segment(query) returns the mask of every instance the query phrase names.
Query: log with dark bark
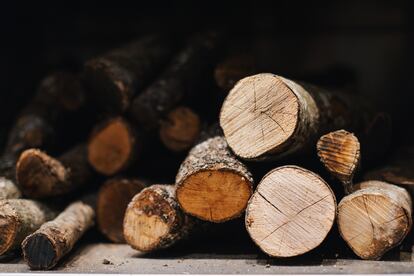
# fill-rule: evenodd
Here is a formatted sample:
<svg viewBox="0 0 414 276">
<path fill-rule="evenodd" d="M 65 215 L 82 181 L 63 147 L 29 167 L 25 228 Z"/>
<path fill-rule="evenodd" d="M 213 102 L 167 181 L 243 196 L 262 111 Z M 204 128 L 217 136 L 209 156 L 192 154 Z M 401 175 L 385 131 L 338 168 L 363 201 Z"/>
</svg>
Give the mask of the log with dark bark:
<svg viewBox="0 0 414 276">
<path fill-rule="evenodd" d="M 411 229 L 412 223 L 412 205 L 411 198 L 405 189 L 380 181 L 366 181 L 355 186 L 356 191 L 342 199 L 338 206 L 338 226 L 341 235 L 355 254 L 364 259 L 376 260 L 381 258 L 387 251 L 395 247 L 401 243 Z"/>
<path fill-rule="evenodd" d="M 71 192 L 78 188 L 90 184 L 88 183 L 92 178 L 92 170 L 88 163 L 87 158 L 86 147 L 83 143 L 74 147 L 56 159 L 37 149 L 30 149 L 23 152 L 18 161 L 16 167 L 16 176 L 18 184 L 24 195 L 33 198 L 42 198 L 66 194 Z"/>
<path fill-rule="evenodd" d="M 231 152 L 224 138 L 220 136 L 216 136 L 205 141 L 197 145 L 191 150 L 181 166 L 176 177 L 177 195 L 177 199 L 184 212 L 203 220 L 214 222 L 223 222 L 240 216 L 244 211 L 253 189 L 253 179 L 251 174 L 245 165 L 240 162 Z"/>
<path fill-rule="evenodd" d="M 70 252 L 75 244 L 89 228 L 93 226 L 94 222 L 95 212 L 93 206 L 82 201 L 78 201 L 71 204 L 53 220 L 45 223 L 36 231 L 25 238 L 21 245 L 25 261 L 31 269 L 40 269 L 45 270 L 50 269 L 57 265 L 58 261 L 63 257 Z"/>
<path fill-rule="evenodd" d="M 0 201 L 0 256 L 11 251 L 19 248 L 21 243 L 25 237 L 37 230 L 40 226 L 49 220 L 53 219 L 56 215 L 56 212 L 40 202 L 24 199 L 9 199 Z"/>
<path fill-rule="evenodd" d="M 199 92 L 205 83 L 205 79 L 212 74 L 213 66 L 217 56 L 221 37 L 218 33 L 212 32 L 206 32 L 201 34 L 197 34 L 190 38 L 187 44 L 175 57 L 159 77 L 139 95 L 134 99 L 130 109 L 131 116 L 147 130 L 155 130 L 159 128 L 160 123 L 167 113 L 180 104 L 187 97 L 201 97 Z"/>
<path fill-rule="evenodd" d="M 123 222 L 126 209 L 132 198 L 148 185 L 147 181 L 141 179 L 127 178 L 113 178 L 106 181 L 100 189 L 98 194 L 97 205 L 97 222 L 99 230 L 110 240 L 117 243 L 124 243 L 125 241 L 123 234 Z"/>
<path fill-rule="evenodd" d="M 171 185 L 153 185 L 145 189 L 135 196 L 129 204 L 125 214 L 124 225 L 124 233 L 125 239 L 130 246 L 135 249 L 144 252 L 150 252 L 169 247 L 188 236 L 194 225 L 194 220 L 190 217 L 184 214 L 179 207 L 175 197 L 175 186 Z"/>
<path fill-rule="evenodd" d="M 285 166 L 274 169 L 264 176 L 250 200 L 247 207 L 245 220 L 247 231 L 252 239 L 266 254 L 276 257 L 288 257 L 297 256 L 308 252 L 320 245 L 326 238 L 334 223 L 336 211 L 336 201 L 335 196 L 327 183 L 318 175 L 308 170 L 295 166 Z"/>
<path fill-rule="evenodd" d="M 132 99 L 154 76 L 157 72 L 161 70 L 162 66 L 167 63 L 175 48 L 170 39 L 165 36 L 157 35 L 149 35 L 122 47 L 109 52 L 100 57 L 87 61 L 85 65 L 84 74 L 84 78 L 92 99 L 98 106 L 105 110 L 112 112 L 119 113 L 127 110 L 130 105 Z"/>
</svg>

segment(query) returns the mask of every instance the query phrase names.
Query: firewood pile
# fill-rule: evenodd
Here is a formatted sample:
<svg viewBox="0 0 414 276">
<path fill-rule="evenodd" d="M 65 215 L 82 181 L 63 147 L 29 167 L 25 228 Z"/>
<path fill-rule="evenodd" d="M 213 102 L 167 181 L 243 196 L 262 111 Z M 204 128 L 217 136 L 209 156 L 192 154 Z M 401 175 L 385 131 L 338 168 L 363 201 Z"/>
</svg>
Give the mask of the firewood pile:
<svg viewBox="0 0 414 276">
<path fill-rule="evenodd" d="M 389 250 L 400 245 L 410 231 L 412 224 L 412 204 L 409 191 L 414 183 L 412 155 L 408 149 L 388 151 L 391 135 L 391 121 L 389 116 L 353 92 L 320 87 L 262 69 L 248 54 L 232 55 L 226 51 L 225 35 L 213 30 L 193 34 L 179 43 L 166 35 L 149 35 L 85 61 L 83 72 L 54 72 L 42 79 L 34 97 L 16 118 L 0 160 L 0 255 L 20 252 L 30 269 L 52 269 L 69 253 L 85 233 L 95 225 L 108 240 L 115 243 L 126 243 L 140 252 L 152 252 L 170 247 L 184 240 L 191 240 L 195 233 L 202 238 L 204 232 L 232 220 L 244 218 L 245 228 L 253 243 L 269 256 L 279 258 L 294 257 L 308 253 L 321 245 L 334 228 L 338 228 L 337 239 L 342 239 L 355 254 L 355 258 L 378 260 Z M 55 154 L 53 147 L 60 142 L 58 137 L 66 137 L 70 141 L 64 151 Z M 65 118 L 78 118 L 76 129 L 65 124 Z"/>
</svg>

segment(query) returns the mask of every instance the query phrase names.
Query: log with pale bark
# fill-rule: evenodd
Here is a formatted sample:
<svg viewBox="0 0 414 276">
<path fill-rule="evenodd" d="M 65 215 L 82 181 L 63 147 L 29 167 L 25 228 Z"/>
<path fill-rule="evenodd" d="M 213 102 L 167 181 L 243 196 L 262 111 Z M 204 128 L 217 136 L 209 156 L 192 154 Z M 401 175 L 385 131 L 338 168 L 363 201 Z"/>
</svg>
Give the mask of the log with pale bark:
<svg viewBox="0 0 414 276">
<path fill-rule="evenodd" d="M 338 206 L 338 227 L 341 235 L 356 255 L 363 259 L 376 260 L 381 258 L 386 252 L 400 244 L 409 232 L 412 225 L 412 203 L 411 198 L 406 190 L 397 186 L 380 181 L 366 181 L 355 186 L 355 192 L 343 198 Z"/>
<path fill-rule="evenodd" d="M 258 185 L 248 204 L 246 211 L 245 223 L 248 232 L 253 241 L 267 254 L 274 257 L 291 257 L 304 254 L 319 246 L 326 238 L 334 223 L 336 211 L 336 199 L 329 185 L 318 175 L 301 167 L 293 166 L 283 166 L 273 170 L 266 174 Z"/>
</svg>

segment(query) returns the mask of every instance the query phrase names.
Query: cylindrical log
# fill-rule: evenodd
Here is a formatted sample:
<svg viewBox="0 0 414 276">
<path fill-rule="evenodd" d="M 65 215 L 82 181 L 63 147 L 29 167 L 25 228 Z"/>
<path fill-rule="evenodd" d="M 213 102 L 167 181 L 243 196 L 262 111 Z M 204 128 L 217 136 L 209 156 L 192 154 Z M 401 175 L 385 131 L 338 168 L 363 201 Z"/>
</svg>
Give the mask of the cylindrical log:
<svg viewBox="0 0 414 276">
<path fill-rule="evenodd" d="M 197 93 L 204 84 L 203 79 L 212 74 L 212 68 L 218 52 L 218 45 L 220 41 L 220 35 L 213 32 L 207 32 L 202 34 L 198 34 L 192 37 L 187 44 L 175 57 L 163 72 L 160 77 L 135 98 L 132 103 L 130 112 L 133 119 L 140 123 L 146 130 L 157 130 L 161 121 L 168 112 L 181 103 L 186 96 L 193 96 L 200 97 L 200 93 Z"/>
<path fill-rule="evenodd" d="M 245 222 L 248 233 L 254 242 L 267 254 L 274 257 L 288 257 L 297 256 L 308 252 L 320 245 L 324 240 L 333 226 L 336 212 L 336 199 L 328 184 L 318 175 L 308 170 L 295 166 L 282 166 L 271 171 L 264 176 L 250 200 L 246 212 Z"/>
<path fill-rule="evenodd" d="M 220 136 L 216 136 L 205 141 L 197 145 L 191 150 L 181 166 L 176 177 L 177 195 L 177 199 L 184 212 L 203 220 L 214 222 L 223 222 L 240 216 L 244 211 L 253 189 L 253 179 L 251 174 L 245 165 L 240 162 L 231 152 L 224 138 Z"/>
<path fill-rule="evenodd" d="M 4 177 L 0 177 L 0 200 L 7 199 L 20 198 L 21 196 L 21 191 L 13 181 L 9 179 Z"/>
<path fill-rule="evenodd" d="M 20 245 L 24 238 L 38 229 L 43 224 L 47 221 L 53 219 L 56 215 L 56 213 L 46 206 L 36 201 L 24 199 L 9 199 L 0 201 L 0 255 L 7 253 L 20 247 Z"/>
<path fill-rule="evenodd" d="M 376 260 L 380 258 L 389 250 L 400 244 L 406 236 L 410 230 L 412 225 L 412 204 L 410 196 L 405 189 L 380 181 L 367 181 L 355 186 L 356 191 L 342 199 L 338 206 L 338 227 L 341 235 L 355 254 L 364 259 Z"/>
<path fill-rule="evenodd" d="M 126 209 L 132 198 L 149 184 L 145 181 L 140 179 L 126 178 L 113 178 L 106 181 L 100 189 L 98 194 L 97 205 L 97 222 L 99 230 L 110 240 L 117 243 L 124 243 L 125 241 L 123 234 L 123 222 Z"/>
<path fill-rule="evenodd" d="M 333 130 L 344 128 L 354 130 L 359 123 L 358 117 L 362 117 L 363 110 L 354 113 L 356 103 L 349 100 L 349 94 L 335 94 L 313 86 L 301 84 L 273 74 L 264 73 L 245 78 L 239 81 L 230 92 L 223 104 L 220 116 L 220 123 L 227 141 L 235 154 L 244 159 L 253 160 L 259 160 L 268 157 L 278 158 L 311 149 L 321 135 Z"/>
<path fill-rule="evenodd" d="M 92 177 L 92 171 L 87 160 L 86 147 L 83 143 L 69 150 L 60 157 L 56 159 L 37 149 L 30 149 L 23 152 L 18 161 L 16 167 L 16 177 L 19 185 L 24 195 L 33 198 L 40 198 L 61 195 L 69 193 L 80 187 L 88 184 Z"/>
<path fill-rule="evenodd" d="M 92 206 L 81 201 L 76 202 L 71 204 L 53 220 L 42 225 L 37 231 L 25 238 L 22 244 L 22 248 L 24 259 L 31 269 L 42 269 L 44 270 L 53 268 L 63 256 L 70 252 L 74 245 L 82 236 L 94 223 L 95 212 Z"/>
<path fill-rule="evenodd" d="M 148 83 L 168 60 L 175 48 L 167 37 L 154 35 L 144 37 L 121 48 L 109 52 L 100 57 L 88 61 L 85 65 L 84 74 L 85 82 L 89 90 L 91 97 L 96 104 L 105 110 L 118 113 L 126 110 L 129 106 L 132 99 L 137 92 Z"/>
<path fill-rule="evenodd" d="M 185 106 L 181 106 L 174 109 L 167 114 L 166 119 L 162 121 L 159 132 L 160 138 L 163 144 L 170 150 L 176 152 L 181 152 L 190 149 L 194 145 L 198 138 L 200 134 L 201 130 L 201 121 L 197 113 Z"/>
<path fill-rule="evenodd" d="M 188 216 L 181 211 L 175 197 L 175 187 L 172 185 L 153 185 L 145 189 L 135 196 L 129 204 L 125 214 L 124 225 L 124 236 L 127 243 L 134 249 L 144 252 L 150 252 L 169 247 L 186 237 L 187 237 L 194 225 L 194 221 Z"/>
<path fill-rule="evenodd" d="M 138 139 L 136 130 L 127 120 L 121 117 L 116 117 L 105 121 L 97 125 L 92 132 L 91 136 L 88 143 L 88 160 L 91 166 L 99 173 L 110 176 L 125 170 L 136 158 L 140 152 L 140 139 Z"/>
</svg>

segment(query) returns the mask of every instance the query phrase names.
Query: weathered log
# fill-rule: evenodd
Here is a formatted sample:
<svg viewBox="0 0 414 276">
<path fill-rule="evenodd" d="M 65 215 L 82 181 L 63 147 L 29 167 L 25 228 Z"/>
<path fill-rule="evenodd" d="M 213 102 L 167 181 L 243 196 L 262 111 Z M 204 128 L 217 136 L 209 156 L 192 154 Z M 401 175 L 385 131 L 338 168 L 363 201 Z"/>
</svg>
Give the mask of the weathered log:
<svg viewBox="0 0 414 276">
<path fill-rule="evenodd" d="M 100 107 L 105 110 L 118 113 L 125 111 L 130 105 L 132 98 L 137 94 L 139 89 L 143 88 L 147 84 L 169 59 L 175 48 L 168 37 L 157 35 L 149 35 L 122 47 L 109 52 L 100 57 L 87 61 L 85 65 L 84 72 L 85 83 L 89 89 L 90 95 L 94 102 Z"/>
<path fill-rule="evenodd" d="M 352 133 L 342 130 L 338 130 L 322 136 L 317 143 L 317 153 L 322 163 L 330 173 L 341 181 L 347 194 L 352 193 L 352 183 L 354 174 L 360 163 L 360 144 L 357 137 Z"/>
<path fill-rule="evenodd" d="M 200 97 L 200 93 L 197 93 L 204 84 L 203 79 L 212 74 L 213 66 L 217 56 L 219 43 L 221 39 L 220 35 L 214 32 L 206 32 L 201 34 L 197 34 L 190 38 L 186 45 L 174 58 L 156 81 L 154 82 L 133 100 L 130 111 L 132 118 L 138 122 L 147 130 L 154 130 L 158 129 L 161 121 L 169 111 L 181 104 L 184 98 L 192 96 Z"/>
<path fill-rule="evenodd" d="M 56 216 L 55 212 L 43 204 L 36 201 L 24 199 L 9 199 L 0 201 L 0 255 L 7 253 L 20 247 L 20 245 L 24 238 L 38 229 L 43 224 L 47 221 L 52 219 Z"/>
<path fill-rule="evenodd" d="M 148 185 L 147 181 L 139 179 L 127 178 L 113 178 L 106 181 L 100 189 L 98 194 L 97 205 L 97 222 L 99 230 L 110 240 L 117 243 L 124 243 L 125 241 L 123 234 L 123 222 L 126 209 L 132 198 Z"/>
<path fill-rule="evenodd" d="M 410 230 L 412 225 L 412 205 L 411 198 L 405 189 L 380 181 L 367 181 L 355 186 L 356 191 L 342 199 L 338 206 L 338 225 L 340 233 L 351 249 L 361 258 L 374 260 L 379 259 L 389 250 L 400 244 L 406 236 Z"/>
<path fill-rule="evenodd" d="M 188 236 L 194 225 L 193 219 L 182 212 L 175 198 L 175 187 L 172 185 L 153 185 L 145 189 L 135 196 L 129 204 L 125 214 L 124 225 L 124 236 L 127 243 L 134 249 L 144 252 L 150 252 L 169 247 Z"/>
<path fill-rule="evenodd" d="M 18 161 L 16 167 L 16 176 L 18 184 L 24 195 L 33 198 L 42 198 L 66 194 L 71 192 L 78 188 L 88 184 L 91 179 L 93 174 L 87 159 L 86 147 L 83 143 L 74 147 L 65 153 L 60 157 L 56 159 L 37 149 L 30 149 L 23 152 Z"/>
<path fill-rule="evenodd" d="M 94 222 L 95 211 L 92 206 L 81 201 L 78 201 L 71 204 L 53 220 L 45 223 L 36 231 L 25 238 L 21 245 L 25 262 L 26 262 L 31 269 L 40 269 L 45 270 L 50 269 L 57 265 L 58 261 L 64 256 L 70 252 L 75 244 L 89 228 L 93 226 Z"/>
<path fill-rule="evenodd" d="M 176 152 L 181 152 L 190 149 L 194 145 L 198 138 L 200 134 L 201 130 L 201 121 L 197 113 L 185 106 L 181 106 L 174 109 L 168 113 L 165 120 L 162 120 L 159 132 L 160 138 L 163 144 L 170 150 Z"/>
<path fill-rule="evenodd" d="M 191 150 L 181 166 L 176 177 L 177 195 L 177 199 L 184 212 L 203 220 L 220 223 L 235 218 L 241 215 L 244 211 L 253 189 L 253 179 L 251 174 L 248 170 L 231 152 L 224 138 L 220 136 L 208 139 L 197 145 Z"/>
<path fill-rule="evenodd" d="M 308 170 L 295 166 L 282 166 L 271 171 L 264 176 L 250 200 L 246 212 L 245 222 L 248 233 L 252 239 L 266 254 L 276 257 L 288 257 L 297 256 L 308 252 L 320 245 L 324 240 L 333 226 L 336 212 L 336 199 L 328 184 L 318 175 Z"/>
</svg>

